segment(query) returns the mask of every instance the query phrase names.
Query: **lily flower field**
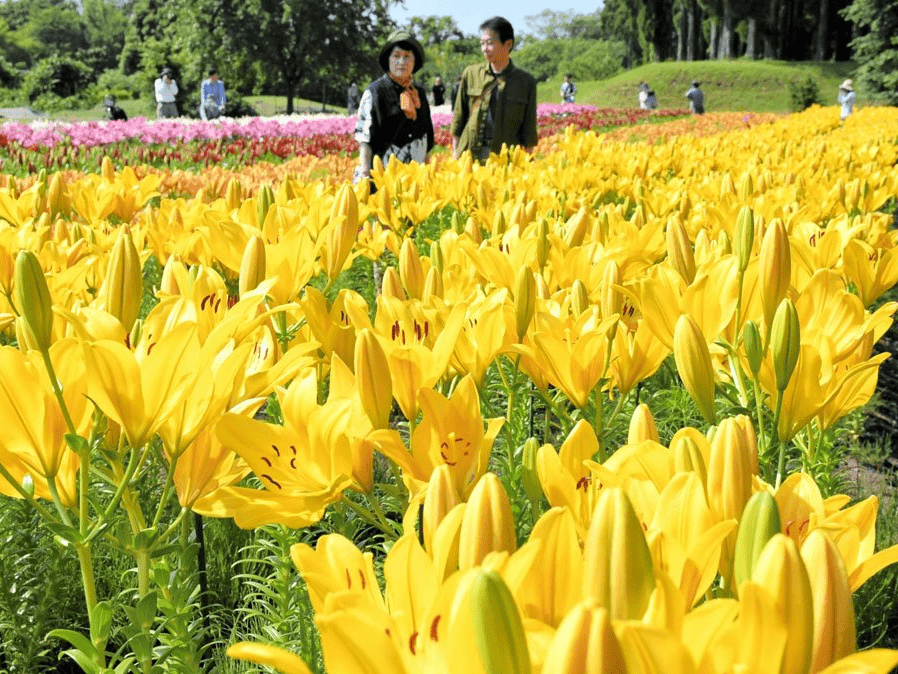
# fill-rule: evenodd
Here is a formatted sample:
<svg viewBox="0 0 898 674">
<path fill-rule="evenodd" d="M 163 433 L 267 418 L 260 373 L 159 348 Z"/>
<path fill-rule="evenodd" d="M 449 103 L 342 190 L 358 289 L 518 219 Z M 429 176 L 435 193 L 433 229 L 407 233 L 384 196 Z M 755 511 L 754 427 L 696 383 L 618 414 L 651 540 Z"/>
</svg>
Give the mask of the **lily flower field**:
<svg viewBox="0 0 898 674">
<path fill-rule="evenodd" d="M 886 297 L 898 281 L 898 236 L 893 219 L 898 191 L 898 115 L 890 108 L 866 107 L 840 123 L 838 109 L 817 107 L 791 116 L 721 113 L 661 120 L 646 113 L 547 105 L 536 151 L 505 150 L 482 165 L 438 149 L 428 164 L 375 166 L 370 184 L 352 185 L 352 119 L 204 124 L 130 122 L 0 130 L 0 385 L 0 510 L 25 507 L 57 556 L 71 559 L 79 572 L 53 582 L 79 589 L 80 620 L 48 631 L 61 659 L 89 673 L 239 671 L 358 673 L 571 674 L 581 672 L 720 674 L 888 673 L 898 665 L 898 650 L 858 648 L 856 592 L 898 560 L 898 545 L 876 549 L 878 494 L 849 495 L 839 477 L 848 425 L 872 398 L 885 354 L 875 352 L 898 307 Z M 203 526 L 255 538 L 229 562 L 202 538 Z M 239 588 L 234 612 L 216 606 L 215 583 Z"/>
</svg>

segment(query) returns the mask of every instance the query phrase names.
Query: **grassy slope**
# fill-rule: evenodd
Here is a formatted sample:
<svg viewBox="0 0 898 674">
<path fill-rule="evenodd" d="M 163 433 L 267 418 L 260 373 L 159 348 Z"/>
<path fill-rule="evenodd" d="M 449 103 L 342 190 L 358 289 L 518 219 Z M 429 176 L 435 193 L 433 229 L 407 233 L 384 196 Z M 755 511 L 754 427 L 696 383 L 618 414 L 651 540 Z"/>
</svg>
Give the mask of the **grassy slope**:
<svg viewBox="0 0 898 674">
<path fill-rule="evenodd" d="M 649 64 L 625 71 L 609 79 L 592 82 L 578 82 L 577 102 L 593 104 L 601 107 L 624 108 L 637 106 L 637 84 L 645 80 L 655 89 L 660 108 L 680 108 L 689 106 L 684 95 L 693 79 L 699 80 L 705 93 L 707 111 L 791 112 L 791 100 L 788 83 L 802 81 L 809 75 L 817 81 L 822 105 L 835 105 L 839 82 L 851 76 L 854 64 L 849 62 L 831 63 L 732 60 L 726 61 L 670 62 Z M 541 102 L 559 102 L 560 78 L 539 84 L 538 97 Z M 865 102 L 860 91 L 858 102 L 862 106 Z"/>
</svg>

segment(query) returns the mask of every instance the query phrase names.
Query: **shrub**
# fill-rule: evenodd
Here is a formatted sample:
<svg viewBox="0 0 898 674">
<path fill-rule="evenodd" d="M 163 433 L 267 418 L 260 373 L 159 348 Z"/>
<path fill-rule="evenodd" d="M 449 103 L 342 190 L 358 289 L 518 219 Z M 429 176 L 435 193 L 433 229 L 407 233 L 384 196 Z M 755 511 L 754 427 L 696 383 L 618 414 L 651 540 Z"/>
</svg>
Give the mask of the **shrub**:
<svg viewBox="0 0 898 674">
<path fill-rule="evenodd" d="M 810 74 L 802 81 L 793 81 L 788 84 L 791 100 L 791 106 L 793 111 L 798 112 L 805 110 L 815 104 L 821 104 L 819 86 L 816 80 Z"/>
<path fill-rule="evenodd" d="M 61 98 L 66 98 L 75 95 L 93 82 L 93 73 L 89 66 L 78 60 L 62 56 L 51 56 L 39 62 L 26 73 L 22 86 L 22 91 L 29 101 L 34 102 L 41 96 L 50 95 Z"/>
</svg>

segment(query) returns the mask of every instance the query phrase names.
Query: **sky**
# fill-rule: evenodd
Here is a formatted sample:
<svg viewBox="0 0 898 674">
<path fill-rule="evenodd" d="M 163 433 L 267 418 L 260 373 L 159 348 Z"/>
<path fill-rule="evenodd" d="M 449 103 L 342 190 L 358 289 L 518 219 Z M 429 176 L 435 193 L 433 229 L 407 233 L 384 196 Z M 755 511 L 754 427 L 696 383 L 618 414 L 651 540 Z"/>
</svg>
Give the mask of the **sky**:
<svg viewBox="0 0 898 674">
<path fill-rule="evenodd" d="M 485 2 L 481 0 L 405 0 L 405 8 L 396 5 L 390 9 L 391 17 L 401 25 L 414 16 L 452 16 L 463 33 L 476 35 L 478 26 L 486 19 L 496 15 L 503 16 L 511 22 L 517 34 L 529 32 L 524 17 L 537 14 L 548 8 L 558 11 L 571 9 L 579 13 L 592 13 L 602 4 L 599 0 L 559 0 L 559 4 L 555 5 L 550 4 L 550 0 L 513 0 L 506 2 Z"/>
</svg>

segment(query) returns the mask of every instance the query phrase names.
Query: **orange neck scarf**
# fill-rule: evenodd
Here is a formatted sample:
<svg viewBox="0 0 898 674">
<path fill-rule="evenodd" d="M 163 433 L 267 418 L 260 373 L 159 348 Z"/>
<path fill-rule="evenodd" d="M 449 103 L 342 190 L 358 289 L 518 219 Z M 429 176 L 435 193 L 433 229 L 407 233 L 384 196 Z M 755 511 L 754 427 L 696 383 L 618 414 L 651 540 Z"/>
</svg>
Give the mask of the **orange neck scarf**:
<svg viewBox="0 0 898 674">
<path fill-rule="evenodd" d="M 415 120 L 417 116 L 417 110 L 421 104 L 419 95 L 417 89 L 412 85 L 411 76 L 403 80 L 399 80 L 389 73 L 390 78 L 396 83 L 403 87 L 403 91 L 400 95 L 400 106 L 407 118 Z"/>
</svg>

